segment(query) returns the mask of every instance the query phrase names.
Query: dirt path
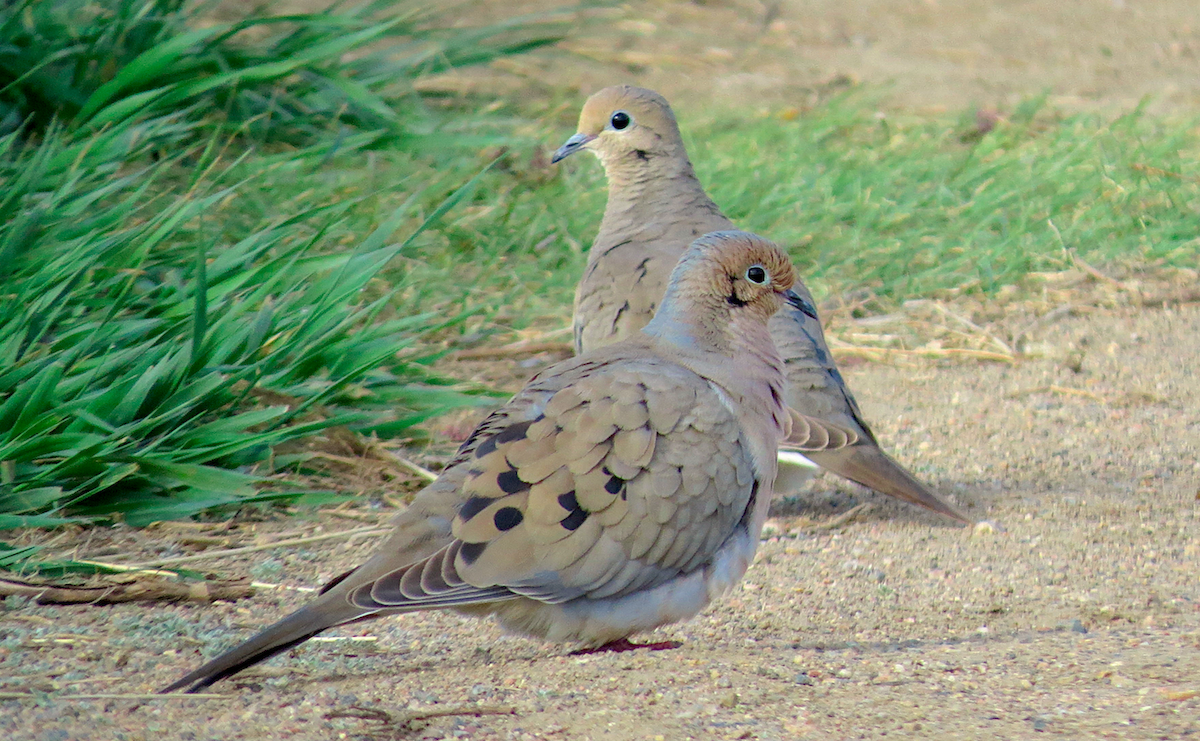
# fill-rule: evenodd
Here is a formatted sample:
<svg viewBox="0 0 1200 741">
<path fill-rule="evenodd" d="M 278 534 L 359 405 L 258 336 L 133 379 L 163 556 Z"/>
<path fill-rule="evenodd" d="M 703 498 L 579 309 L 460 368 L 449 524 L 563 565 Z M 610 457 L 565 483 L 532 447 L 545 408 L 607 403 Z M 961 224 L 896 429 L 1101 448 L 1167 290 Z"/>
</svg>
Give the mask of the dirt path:
<svg viewBox="0 0 1200 741">
<path fill-rule="evenodd" d="M 1200 101 L 1200 4 L 1187 0 L 846 0 L 693 0 L 626 3 L 608 13 L 608 22 L 590 29 L 569 44 L 582 58 L 542 64 L 510 59 L 503 65 L 523 75 L 507 84 L 575 88 L 589 92 L 617 81 L 632 81 L 658 90 L 676 103 L 702 110 L 711 102 L 752 107 L 805 104 L 814 93 L 852 81 L 888 87 L 887 104 L 905 108 L 959 111 L 973 105 L 1009 110 L 1022 98 L 1047 93 L 1051 106 L 1071 110 L 1127 110 L 1149 96 L 1151 111 L 1192 115 Z M 524 0 L 522 10 L 538 10 L 563 4 L 558 0 Z"/>
<path fill-rule="evenodd" d="M 847 377 L 888 448 L 975 515 L 999 524 L 997 531 L 967 532 L 826 478 L 802 496 L 778 503 L 773 530 L 743 588 L 690 623 L 662 632 L 685 643 L 676 651 L 583 657 L 499 633 L 491 624 L 440 613 L 397 618 L 338 632 L 372 639 L 316 642 L 218 689 L 221 698 L 172 700 L 9 698 L 15 692 L 94 695 L 150 692 L 197 663 L 200 646 L 227 645 L 304 601 L 301 591 L 266 589 L 250 600 L 206 606 L 39 607 L 10 600 L 0 614 L 0 737 L 33 741 L 177 739 L 672 739 L 1035 738 L 1040 733 L 1067 738 L 1177 739 L 1200 736 L 1200 414 L 1200 306 L 1168 310 L 1097 312 L 1042 327 L 1035 341 L 1070 352 L 1074 360 L 906 367 L 866 364 L 847 368 Z M 677 96 L 794 94 L 839 74 L 898 79 L 894 95 L 915 106 L 1005 102 L 1006 96 L 1051 87 L 1066 103 L 1123 105 L 1150 91 L 1175 111 L 1195 101 L 1200 6 L 1192 2 L 813 2 L 785 2 L 762 34 L 761 4 L 638 3 L 620 20 L 632 41 L 585 40 L 633 79 Z M 200 565 L 288 586 L 313 586 L 360 560 L 371 545 L 360 538 Z M 85 554 L 103 558 L 106 542 L 151 556 L 177 547 L 179 538 L 120 530 L 95 534 Z M 330 713 L 461 710 L 463 705 L 514 714 L 432 718 L 404 727 Z M 238 532 L 330 531 L 364 524 L 329 517 L 240 524 Z M 653 40 L 653 54 L 676 54 L 675 67 L 629 69 Z M 594 68 L 582 86 L 611 82 L 611 68 Z"/>
<path fill-rule="evenodd" d="M 16 739 L 363 739 L 379 722 L 326 715 L 358 706 L 391 712 L 482 705 L 516 714 L 433 719 L 409 735 L 393 730 L 380 738 L 594 739 L 1029 738 L 1040 731 L 1069 738 L 1179 739 L 1200 731 L 1200 533 L 1197 497 L 1200 387 L 1186 369 L 1200 367 L 1200 307 L 1072 318 L 1041 333 L 1042 342 L 1086 349 L 1079 375 L 1055 361 L 916 369 L 867 365 L 849 369 L 850 380 L 889 447 L 972 512 L 1000 524 L 1002 531 L 970 533 L 825 479 L 804 497 L 778 503 L 777 536 L 765 542 L 742 590 L 692 622 L 663 632 L 685 646 L 670 652 L 570 657 L 563 650 L 501 635 L 492 625 L 450 615 L 414 615 L 338 632 L 377 640 L 318 642 L 218 690 L 227 697 L 145 703 L 123 700 L 8 701 L 0 704 L 0 734 Z M 77 693 L 135 693 L 153 690 L 198 661 L 198 646 L 246 635 L 305 598 L 296 592 L 263 592 L 251 601 L 213 606 L 19 607 L 4 613 L 0 659 L 7 692 L 26 686 Z M 220 566 L 227 573 L 247 572 L 282 583 L 314 585 L 362 557 L 368 542 L 296 550 Z M 876 508 L 839 526 L 836 519 L 864 501 Z M 1084 392 L 1028 391 L 1051 386 Z"/>
</svg>

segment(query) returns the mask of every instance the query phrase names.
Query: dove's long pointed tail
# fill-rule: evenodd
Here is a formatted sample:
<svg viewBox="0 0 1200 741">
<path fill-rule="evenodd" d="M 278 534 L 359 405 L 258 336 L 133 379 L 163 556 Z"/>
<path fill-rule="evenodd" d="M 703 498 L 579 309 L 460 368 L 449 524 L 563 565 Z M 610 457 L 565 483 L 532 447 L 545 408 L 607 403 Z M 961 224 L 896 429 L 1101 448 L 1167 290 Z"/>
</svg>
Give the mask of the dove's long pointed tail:
<svg viewBox="0 0 1200 741">
<path fill-rule="evenodd" d="M 168 693 L 180 691 L 197 692 L 222 679 L 230 676 L 308 640 L 329 628 L 351 622 L 364 616 L 363 611 L 343 602 L 339 604 L 332 600 L 319 600 L 314 603 L 288 616 L 162 689 L 159 693 Z"/>
<path fill-rule="evenodd" d="M 972 520 L 931 491 L 879 448 L 869 444 L 859 444 L 836 450 L 815 452 L 806 451 L 804 455 L 825 469 L 879 492 L 926 508 L 953 518 L 967 524 L 973 524 Z"/>
</svg>

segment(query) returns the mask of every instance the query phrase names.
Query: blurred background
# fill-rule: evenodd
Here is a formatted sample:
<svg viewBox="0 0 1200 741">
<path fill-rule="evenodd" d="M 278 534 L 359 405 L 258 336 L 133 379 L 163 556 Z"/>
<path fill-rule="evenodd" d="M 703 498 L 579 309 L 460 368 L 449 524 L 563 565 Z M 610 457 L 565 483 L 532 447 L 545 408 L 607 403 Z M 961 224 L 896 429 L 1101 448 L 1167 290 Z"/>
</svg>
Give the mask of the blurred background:
<svg viewBox="0 0 1200 741">
<path fill-rule="evenodd" d="M 1200 8 L 1185 0 L 1071 0 L 1063 3 L 1038 0 L 700 0 L 619 3 L 597 14 L 599 20 L 576 25 L 571 38 L 558 47 L 580 57 L 572 63 L 527 64 L 514 71 L 532 84 L 594 89 L 619 78 L 659 90 L 670 98 L 731 106 L 789 104 L 831 85 L 864 84 L 887 86 L 887 103 L 901 108 L 943 110 L 971 105 L 1012 106 L 1025 97 L 1046 93 L 1053 104 L 1075 110 L 1129 108 L 1150 95 L 1152 111 L 1184 111 L 1197 104 L 1200 43 Z M 464 17 L 509 12 L 546 11 L 554 2 L 484 3 L 461 11 Z"/>
</svg>

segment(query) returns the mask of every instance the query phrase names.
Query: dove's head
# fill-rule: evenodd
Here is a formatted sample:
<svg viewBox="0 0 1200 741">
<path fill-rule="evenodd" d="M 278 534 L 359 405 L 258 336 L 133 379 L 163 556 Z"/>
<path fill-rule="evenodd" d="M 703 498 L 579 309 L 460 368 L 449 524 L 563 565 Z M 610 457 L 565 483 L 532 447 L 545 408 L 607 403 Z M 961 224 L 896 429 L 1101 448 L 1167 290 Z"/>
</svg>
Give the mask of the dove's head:
<svg viewBox="0 0 1200 741">
<path fill-rule="evenodd" d="M 647 161 L 655 157 L 675 157 L 684 153 L 683 144 L 673 112 L 665 99 L 653 91 L 626 85 L 607 87 L 592 95 L 585 103 L 580 115 L 577 131 L 554 154 L 551 162 L 557 162 L 582 149 L 592 150 L 608 169 L 624 162 L 634 163 Z"/>
<path fill-rule="evenodd" d="M 669 336 L 677 334 L 695 340 L 705 337 L 719 345 L 725 346 L 724 336 L 757 327 L 765 329 L 767 320 L 786 303 L 811 316 L 816 317 L 816 309 L 791 289 L 795 281 L 795 271 L 786 253 L 772 242 L 760 236 L 740 231 L 721 231 L 707 234 L 696 240 L 682 256 L 672 274 L 668 288 L 653 320 L 646 328 L 646 333 Z"/>
</svg>

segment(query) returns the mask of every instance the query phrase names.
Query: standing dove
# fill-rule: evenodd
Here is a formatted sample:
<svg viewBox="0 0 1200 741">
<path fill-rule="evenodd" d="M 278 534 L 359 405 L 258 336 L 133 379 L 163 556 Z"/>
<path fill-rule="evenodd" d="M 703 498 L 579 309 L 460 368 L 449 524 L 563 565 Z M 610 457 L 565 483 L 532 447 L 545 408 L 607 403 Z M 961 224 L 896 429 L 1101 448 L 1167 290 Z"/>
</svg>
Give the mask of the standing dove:
<svg viewBox="0 0 1200 741">
<path fill-rule="evenodd" d="M 705 192 L 693 171 L 669 103 L 656 92 L 630 86 L 616 86 L 603 89 L 587 99 L 580 116 L 578 130 L 553 156 L 552 163 L 585 149 L 599 156 L 608 180 L 607 206 L 582 279 L 577 288 L 574 315 L 574 338 L 577 352 L 588 352 L 631 335 L 651 320 L 676 260 L 698 234 L 735 228 Z M 803 454 L 823 468 L 875 490 L 968 523 L 972 522 L 882 451 L 835 364 L 817 316 L 786 307 L 771 319 L 770 333 L 785 362 L 786 401 L 795 411 L 851 433 L 849 444 Z M 811 306 L 811 295 L 799 281 L 794 288 Z M 789 446 L 784 443 L 779 455 L 783 464 Z"/>
<path fill-rule="evenodd" d="M 654 320 L 626 338 L 545 369 L 474 431 L 445 471 L 394 522 L 395 530 L 367 562 L 330 582 L 315 601 L 163 689 L 196 691 L 336 626 L 363 619 L 427 609 L 450 608 L 473 615 L 494 615 L 505 629 L 541 639 L 622 650 L 633 647 L 626 637 L 691 617 L 738 582 L 751 563 L 769 505 L 779 442 L 787 437 L 802 447 L 844 444 L 845 432 L 790 412 L 782 403 L 783 363 L 767 329 L 768 320 L 784 302 L 815 315 L 815 310 L 793 291 L 794 273 L 785 253 L 765 239 L 741 232 L 722 232 L 697 239 L 678 262 Z"/>
</svg>

